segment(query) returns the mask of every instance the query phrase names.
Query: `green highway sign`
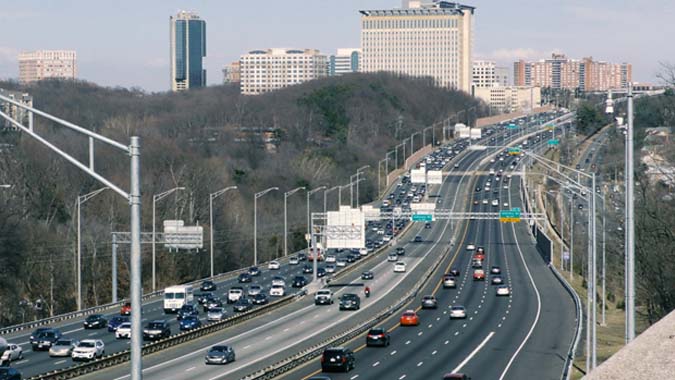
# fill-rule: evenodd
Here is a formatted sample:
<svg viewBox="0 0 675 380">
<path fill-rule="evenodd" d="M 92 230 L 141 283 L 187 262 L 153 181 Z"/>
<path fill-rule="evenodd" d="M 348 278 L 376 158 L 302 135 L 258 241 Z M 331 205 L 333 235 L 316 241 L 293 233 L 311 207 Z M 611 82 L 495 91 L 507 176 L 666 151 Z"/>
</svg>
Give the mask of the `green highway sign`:
<svg viewBox="0 0 675 380">
<path fill-rule="evenodd" d="M 516 129 L 519 127 L 515 124 L 509 124 L 507 127 L 507 129 Z"/>
<path fill-rule="evenodd" d="M 429 222 L 433 221 L 433 215 L 431 214 L 413 214 L 411 220 L 414 222 L 418 221 L 423 222 Z"/>
<path fill-rule="evenodd" d="M 548 145 L 559 145 L 559 139 L 551 139 L 549 140 L 548 141 Z"/>
<path fill-rule="evenodd" d="M 508 155 L 517 155 L 521 154 L 521 149 L 516 147 L 517 148 L 508 148 Z"/>
<path fill-rule="evenodd" d="M 515 208 L 511 210 L 501 210 L 499 214 L 500 218 L 520 218 L 521 216 L 521 212 L 519 208 Z"/>
</svg>

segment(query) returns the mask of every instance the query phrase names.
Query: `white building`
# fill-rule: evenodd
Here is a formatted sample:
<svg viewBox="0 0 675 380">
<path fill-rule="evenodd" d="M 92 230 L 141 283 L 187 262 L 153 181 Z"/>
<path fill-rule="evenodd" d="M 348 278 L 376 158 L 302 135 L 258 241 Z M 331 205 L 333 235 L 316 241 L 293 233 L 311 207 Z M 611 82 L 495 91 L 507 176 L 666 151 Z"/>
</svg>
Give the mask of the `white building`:
<svg viewBox="0 0 675 380">
<path fill-rule="evenodd" d="M 53 78 L 60 79 L 75 79 L 77 74 L 76 56 L 76 52 L 71 50 L 41 50 L 37 51 L 20 53 L 18 57 L 19 65 L 19 81 L 22 83 L 29 83 L 45 79 Z"/>
<path fill-rule="evenodd" d="M 361 10 L 361 22 L 362 72 L 374 72 L 385 71 L 417 77 L 432 77 L 437 86 L 460 89 L 467 92 L 471 91 L 472 73 L 473 19 L 475 7 L 443 1 L 432 1 L 406 0 L 402 9 L 376 10 Z"/>
<path fill-rule="evenodd" d="M 510 76 L 511 70 L 507 67 L 501 67 L 497 66 L 496 68 L 495 66 L 495 83 L 496 83 L 500 86 L 509 86 L 511 85 Z"/>
<path fill-rule="evenodd" d="M 528 112 L 541 105 L 541 88 L 528 86 L 497 86 L 488 87 L 475 87 L 475 96 L 485 101 L 495 112 L 511 113 L 512 112 Z"/>
<path fill-rule="evenodd" d="M 275 48 L 266 50 L 254 50 L 240 57 L 240 67 L 241 93 L 247 95 L 256 95 L 327 76 L 327 57 L 315 49 L 306 49 L 302 50 Z"/>
<path fill-rule="evenodd" d="M 496 63 L 494 61 L 476 60 L 473 63 L 472 73 L 473 81 L 473 85 L 476 87 L 489 87 L 493 86 L 496 81 L 496 75 L 495 71 L 496 67 Z"/>
<path fill-rule="evenodd" d="M 329 57 L 329 65 L 328 67 L 330 76 L 342 75 L 348 73 L 360 72 L 362 50 L 359 48 L 338 48 L 336 54 Z"/>
</svg>

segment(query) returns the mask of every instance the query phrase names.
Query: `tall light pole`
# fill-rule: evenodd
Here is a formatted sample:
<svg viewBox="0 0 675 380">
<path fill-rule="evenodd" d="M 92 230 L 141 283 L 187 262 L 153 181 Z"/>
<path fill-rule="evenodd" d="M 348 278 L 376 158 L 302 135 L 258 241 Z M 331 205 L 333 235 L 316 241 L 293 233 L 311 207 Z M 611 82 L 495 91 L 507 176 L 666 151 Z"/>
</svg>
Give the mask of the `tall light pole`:
<svg viewBox="0 0 675 380">
<path fill-rule="evenodd" d="M 307 210 L 307 232 L 309 237 L 310 237 L 307 241 L 307 249 L 308 247 L 307 253 L 309 254 L 310 253 L 311 243 L 311 232 L 310 227 L 311 229 L 310 210 L 311 212 L 310 199 L 311 195 L 319 191 L 327 189 L 326 188 L 326 186 L 321 186 L 309 191 L 308 190 L 306 194 Z"/>
<path fill-rule="evenodd" d="M 338 185 L 324 191 L 323 198 L 323 209 L 324 215 L 327 211 L 327 195 L 332 191 L 337 190 L 341 187 Z"/>
<path fill-rule="evenodd" d="M 77 309 L 78 311 L 82 310 L 82 299 L 81 258 L 81 205 L 90 199 L 102 192 L 109 189 L 109 187 L 104 187 L 102 188 L 81 196 L 78 196 L 77 201 L 77 291 Z"/>
<path fill-rule="evenodd" d="M 338 191 L 338 211 L 342 204 L 342 200 L 341 193 L 343 188 L 345 189 L 348 187 L 352 188 L 351 187 L 352 183 L 350 182 L 349 184 L 341 186 L 339 186 Z M 351 208 L 351 205 L 350 206 Z"/>
<path fill-rule="evenodd" d="M 420 132 L 415 132 L 410 135 L 411 144 L 411 149 L 410 153 L 412 157 L 412 153 L 413 155 L 415 151 L 414 148 L 414 136 L 420 134 Z"/>
<path fill-rule="evenodd" d="M 257 267 L 257 199 L 272 191 L 277 191 L 280 189 L 277 187 L 272 187 L 260 192 L 254 194 L 254 200 L 254 255 L 254 261 L 253 265 Z"/>
<path fill-rule="evenodd" d="M 186 187 L 176 187 L 162 193 L 153 195 L 152 218 L 152 288 L 153 292 L 156 291 L 156 284 L 157 286 L 156 277 L 156 202 L 175 192 L 179 190 L 184 190 Z"/>
<path fill-rule="evenodd" d="M 363 173 L 363 171 L 371 167 L 369 166 L 371 165 L 366 165 L 359 168 L 356 173 L 357 177 L 356 186 L 356 208 L 360 207 L 359 206 L 359 181 L 360 183 L 358 176 Z"/>
<path fill-rule="evenodd" d="M 237 186 L 230 186 L 210 194 L 209 195 L 209 204 L 210 226 L 210 275 L 212 279 L 214 276 L 214 239 L 213 206 L 213 200 L 231 190 L 237 189 Z"/>
<path fill-rule="evenodd" d="M 287 198 L 299 191 L 307 189 L 304 187 L 299 187 L 284 193 L 284 256 L 287 256 L 288 252 L 287 251 L 287 234 L 288 230 L 287 223 Z"/>
</svg>

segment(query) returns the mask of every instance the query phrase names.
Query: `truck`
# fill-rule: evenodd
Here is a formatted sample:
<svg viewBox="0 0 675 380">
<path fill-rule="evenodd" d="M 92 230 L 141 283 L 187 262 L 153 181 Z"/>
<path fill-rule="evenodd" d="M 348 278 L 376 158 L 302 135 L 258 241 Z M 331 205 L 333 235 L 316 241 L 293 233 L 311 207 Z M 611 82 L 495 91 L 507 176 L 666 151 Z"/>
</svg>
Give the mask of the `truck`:
<svg viewBox="0 0 675 380">
<path fill-rule="evenodd" d="M 328 305 L 333 304 L 332 294 L 331 290 L 327 289 L 322 289 L 318 290 L 314 297 L 315 301 L 315 305 Z"/>
<path fill-rule="evenodd" d="M 194 296 L 193 289 L 191 285 L 178 285 L 165 288 L 164 293 L 164 303 L 163 308 L 165 313 L 175 313 L 179 310 L 186 304 L 192 304 L 194 301 Z"/>
</svg>

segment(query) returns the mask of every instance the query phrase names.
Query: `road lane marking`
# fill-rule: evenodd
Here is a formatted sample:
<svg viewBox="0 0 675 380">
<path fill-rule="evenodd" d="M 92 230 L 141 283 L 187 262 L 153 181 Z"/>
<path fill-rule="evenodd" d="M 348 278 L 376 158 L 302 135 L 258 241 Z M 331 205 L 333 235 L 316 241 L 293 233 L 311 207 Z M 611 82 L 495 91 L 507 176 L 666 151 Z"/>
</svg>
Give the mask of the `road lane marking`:
<svg viewBox="0 0 675 380">
<path fill-rule="evenodd" d="M 458 372 L 477 354 L 487 343 L 492 337 L 495 333 L 496 332 L 492 331 L 486 337 L 458 366 L 454 369 L 453 368 L 452 373 Z"/>
<path fill-rule="evenodd" d="M 419 367 L 423 365 L 423 362 L 418 362 L 417 365 L 417 367 Z"/>
<path fill-rule="evenodd" d="M 379 365 L 381 363 L 378 361 L 374 363 L 373 362 L 372 367 L 375 367 Z"/>
<path fill-rule="evenodd" d="M 188 372 L 193 370 L 197 368 L 193 366 L 194 367 L 191 367 L 185 370 L 185 372 Z"/>
<path fill-rule="evenodd" d="M 391 352 L 390 355 L 392 356 L 396 354 L 398 352 L 395 350 Z"/>
</svg>

